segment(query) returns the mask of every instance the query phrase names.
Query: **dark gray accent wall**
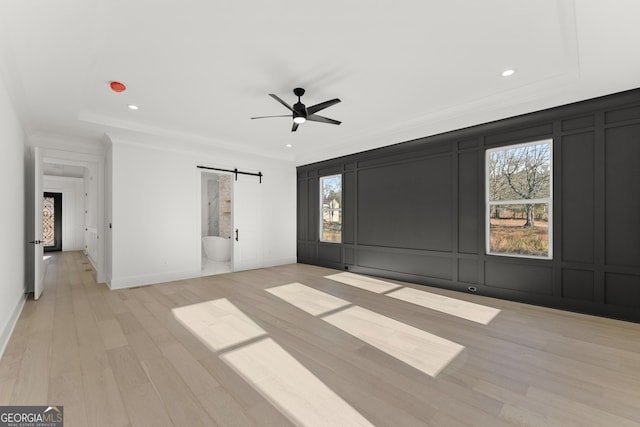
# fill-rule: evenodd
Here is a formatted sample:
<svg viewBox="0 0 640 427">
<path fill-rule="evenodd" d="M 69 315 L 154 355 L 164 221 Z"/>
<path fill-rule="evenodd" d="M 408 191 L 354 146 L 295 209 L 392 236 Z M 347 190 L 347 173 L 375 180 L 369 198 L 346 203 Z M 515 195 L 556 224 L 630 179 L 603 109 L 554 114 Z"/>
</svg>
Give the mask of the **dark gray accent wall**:
<svg viewBox="0 0 640 427">
<path fill-rule="evenodd" d="M 468 292 L 470 285 L 483 295 L 640 322 L 640 89 L 629 91 L 425 138 L 299 167 L 298 172 L 298 262 L 318 265 Z M 485 253 L 484 161 L 487 148 L 553 138 L 554 175 L 553 260 L 493 256 Z M 343 244 L 319 243 L 319 176 L 343 173 Z"/>
</svg>

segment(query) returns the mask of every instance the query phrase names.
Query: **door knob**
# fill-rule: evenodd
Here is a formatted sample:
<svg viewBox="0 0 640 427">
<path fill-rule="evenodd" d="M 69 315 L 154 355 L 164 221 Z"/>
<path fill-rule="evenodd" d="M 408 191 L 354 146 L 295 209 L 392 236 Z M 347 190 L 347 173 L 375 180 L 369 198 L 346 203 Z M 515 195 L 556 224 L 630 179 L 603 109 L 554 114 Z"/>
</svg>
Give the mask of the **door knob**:
<svg viewBox="0 0 640 427">
<path fill-rule="evenodd" d="M 237 241 L 239 241 L 239 231 L 237 228 L 235 231 L 235 236 L 236 234 L 235 239 Z"/>
</svg>

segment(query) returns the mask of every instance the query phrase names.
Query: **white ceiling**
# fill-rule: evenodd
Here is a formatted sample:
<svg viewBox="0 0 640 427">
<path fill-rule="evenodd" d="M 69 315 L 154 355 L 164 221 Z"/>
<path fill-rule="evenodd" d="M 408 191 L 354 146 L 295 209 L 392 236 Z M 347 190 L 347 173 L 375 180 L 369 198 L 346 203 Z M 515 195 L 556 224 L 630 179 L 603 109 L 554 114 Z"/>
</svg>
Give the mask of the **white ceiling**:
<svg viewBox="0 0 640 427">
<path fill-rule="evenodd" d="M 640 0 L 458 0 L 344 1 L 242 0 L 1 0 L 0 7 L 0 69 L 29 136 L 47 135 L 99 144 L 105 132 L 150 139 L 163 137 L 290 160 L 299 165 L 615 92 L 640 87 L 640 56 L 637 52 L 640 35 Z M 308 122 L 292 134 L 290 118 L 250 120 L 252 116 L 287 114 L 287 110 L 267 95 L 273 92 L 291 104 L 296 101 L 291 89 L 299 86 L 308 90 L 302 101 L 308 106 L 339 96 L 342 102 L 319 113 L 344 122 L 339 126 Z M 120 95 L 111 91 L 107 84 L 114 79 L 125 83 L 129 89 Z M 507 79 L 499 75 L 507 67 L 518 71 Z M 138 112 L 127 109 L 127 103 L 140 106 Z"/>
</svg>

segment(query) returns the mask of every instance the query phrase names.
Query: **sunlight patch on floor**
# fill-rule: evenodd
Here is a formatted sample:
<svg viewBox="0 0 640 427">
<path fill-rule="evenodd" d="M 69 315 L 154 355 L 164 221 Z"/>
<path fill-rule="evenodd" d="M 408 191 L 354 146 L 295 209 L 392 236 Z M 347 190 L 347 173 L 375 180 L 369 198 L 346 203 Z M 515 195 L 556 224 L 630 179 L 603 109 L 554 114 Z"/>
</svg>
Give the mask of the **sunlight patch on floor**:
<svg viewBox="0 0 640 427">
<path fill-rule="evenodd" d="M 218 356 L 294 424 L 301 426 L 336 425 L 373 426 L 365 418 L 272 339 L 251 319 L 227 299 L 214 300 L 172 309 L 175 318 L 211 350 L 223 353 Z M 284 289 L 284 294 L 291 294 L 296 286 Z"/>
<path fill-rule="evenodd" d="M 266 335 L 266 332 L 225 298 L 216 300 L 204 302 L 172 309 L 173 315 L 179 321 L 213 351 L 219 351 L 255 338 Z"/>
<path fill-rule="evenodd" d="M 265 290 L 310 314 L 314 314 L 328 323 L 376 348 L 433 377 L 437 376 L 464 348 L 463 346 L 404 323 L 355 305 L 326 293 L 298 283 L 291 284 Z M 334 313 L 322 316 L 334 310 L 339 310 Z"/>
<path fill-rule="evenodd" d="M 299 283 L 292 283 L 286 285 L 270 288 L 265 290 L 275 296 L 314 316 L 318 316 L 349 305 L 352 303 L 342 299 Z"/>
<path fill-rule="evenodd" d="M 392 356 L 435 378 L 465 347 L 458 344 L 409 325 L 371 311 L 358 306 L 353 306 L 342 311 L 326 316 L 323 320 Z"/>
<path fill-rule="evenodd" d="M 293 423 L 302 426 L 319 426 L 323 425 L 346 426 L 373 426 L 364 417 L 322 382 L 271 338 L 265 338 L 225 353 L 220 357 L 228 364 Z"/>
<path fill-rule="evenodd" d="M 341 283 L 377 293 L 384 293 L 403 286 L 377 279 L 346 272 L 342 273 L 338 273 L 324 277 Z"/>
<path fill-rule="evenodd" d="M 494 308 L 449 297 L 432 293 L 427 291 L 404 287 L 397 284 L 351 273 L 339 273 L 323 277 L 348 285 L 356 287 L 377 293 L 384 294 L 393 298 L 475 322 L 487 325 L 499 314 L 501 310 Z"/>
<path fill-rule="evenodd" d="M 387 296 L 451 315 L 468 320 L 486 325 L 500 313 L 500 310 L 490 307 L 457 299 L 412 288 L 402 288 L 386 294 Z"/>
</svg>

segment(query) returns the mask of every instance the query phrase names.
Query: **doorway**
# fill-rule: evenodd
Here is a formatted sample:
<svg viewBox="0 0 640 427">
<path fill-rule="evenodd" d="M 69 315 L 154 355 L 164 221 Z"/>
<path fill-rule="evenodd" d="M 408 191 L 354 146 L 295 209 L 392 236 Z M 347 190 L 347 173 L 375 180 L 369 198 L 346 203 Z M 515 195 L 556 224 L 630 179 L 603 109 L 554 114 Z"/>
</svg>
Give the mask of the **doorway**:
<svg viewBox="0 0 640 427">
<path fill-rule="evenodd" d="M 97 282 L 101 283 L 105 281 L 105 243 L 109 238 L 103 238 L 102 234 L 105 230 L 105 173 L 104 156 L 49 148 L 44 148 L 33 146 L 30 150 L 30 160 L 27 164 L 28 194 L 28 202 L 26 208 L 28 226 L 26 234 L 28 245 L 25 276 L 27 281 L 27 292 L 33 292 L 35 300 L 39 299 L 43 290 L 44 265 L 43 254 L 43 197 L 44 193 L 43 180 L 44 175 L 67 176 L 68 166 L 79 167 L 83 168 L 84 193 L 87 198 L 84 219 L 84 229 L 93 228 L 95 237 L 92 251 L 86 251 L 96 271 Z M 70 232 L 73 227 L 66 225 L 65 229 Z M 58 233 L 62 240 L 62 232 Z M 65 244 L 66 249 L 70 247 Z"/>
<path fill-rule="evenodd" d="M 232 201 L 232 178 L 230 174 L 207 172 L 202 172 L 201 177 L 201 276 L 206 276 L 232 272 L 232 233 L 233 228 Z"/>
<path fill-rule="evenodd" d="M 42 219 L 43 225 L 43 246 L 44 252 L 62 251 L 62 193 L 44 192 L 43 197 L 42 209 L 43 211 Z"/>
</svg>

